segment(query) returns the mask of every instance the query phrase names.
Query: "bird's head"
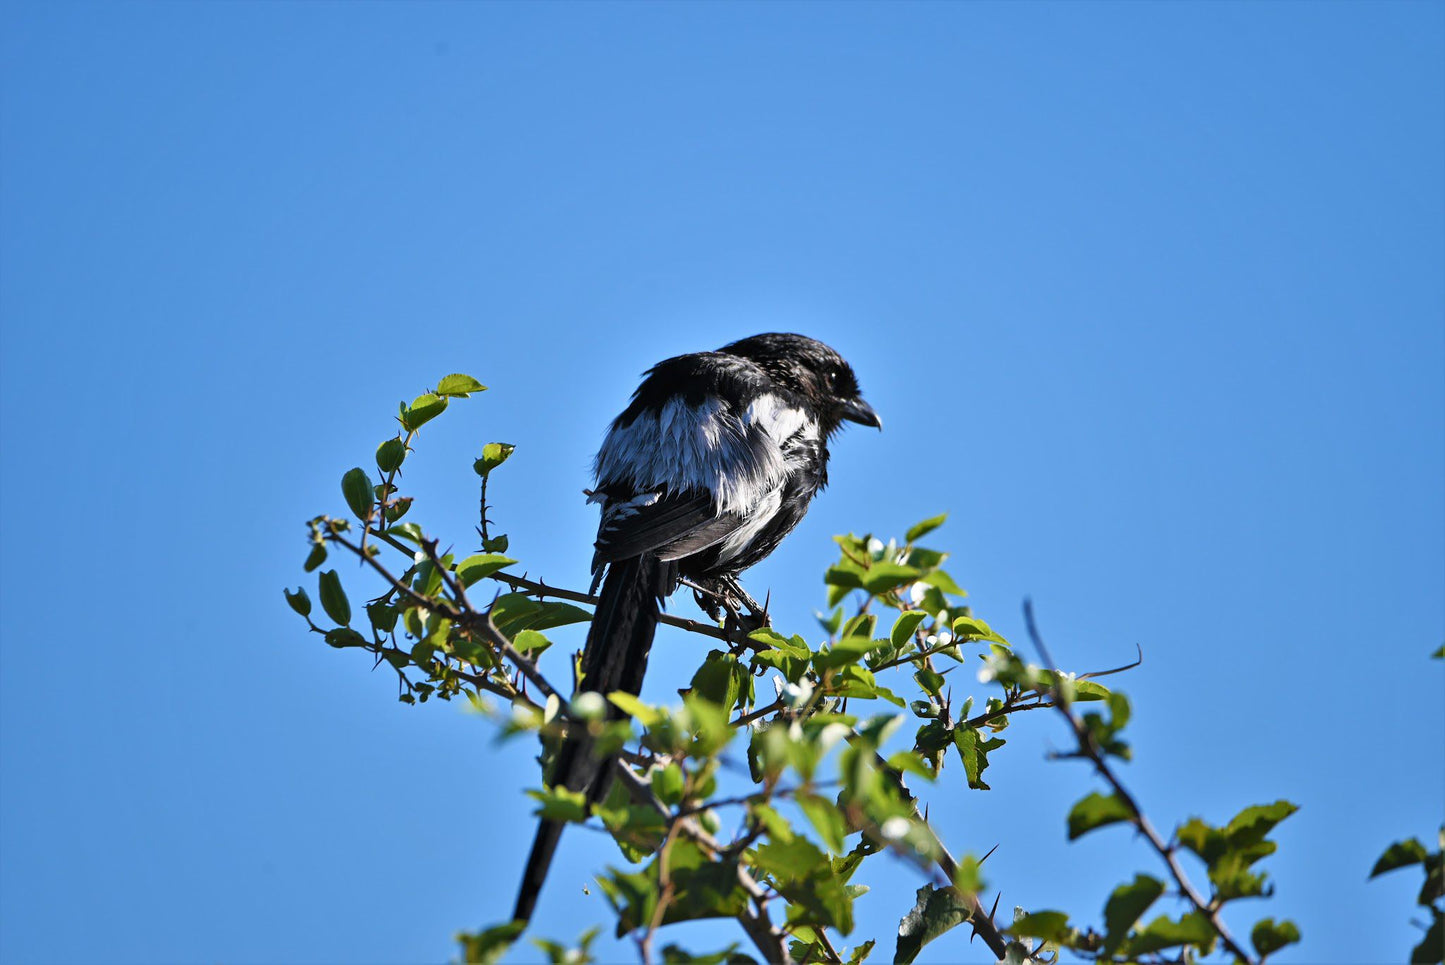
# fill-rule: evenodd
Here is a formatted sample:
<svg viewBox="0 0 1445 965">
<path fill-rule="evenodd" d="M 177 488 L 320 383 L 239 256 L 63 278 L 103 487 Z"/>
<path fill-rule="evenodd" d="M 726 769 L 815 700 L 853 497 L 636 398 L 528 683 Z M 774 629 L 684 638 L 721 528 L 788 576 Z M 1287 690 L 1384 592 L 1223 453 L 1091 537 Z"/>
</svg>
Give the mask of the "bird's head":
<svg viewBox="0 0 1445 965">
<path fill-rule="evenodd" d="M 831 435 L 845 420 L 881 429 L 881 420 L 876 411 L 862 399 L 857 379 L 851 367 L 834 349 L 812 338 L 790 333 L 766 333 L 743 339 L 724 347 L 721 351 L 748 359 L 763 368 L 776 382 L 805 399 L 815 410 L 826 435 Z"/>
</svg>

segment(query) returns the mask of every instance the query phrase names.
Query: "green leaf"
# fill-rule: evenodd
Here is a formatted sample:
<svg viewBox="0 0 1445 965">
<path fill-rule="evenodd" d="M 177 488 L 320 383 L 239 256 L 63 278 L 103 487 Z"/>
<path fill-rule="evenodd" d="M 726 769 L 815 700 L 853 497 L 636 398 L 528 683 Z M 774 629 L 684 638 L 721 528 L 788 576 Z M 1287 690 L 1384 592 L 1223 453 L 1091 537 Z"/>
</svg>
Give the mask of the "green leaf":
<svg viewBox="0 0 1445 965">
<path fill-rule="evenodd" d="M 1106 931 L 1103 947 L 1104 957 L 1112 956 L 1123 944 L 1129 933 L 1144 913 L 1163 893 L 1165 886 L 1161 881 L 1145 874 L 1136 874 L 1133 883 L 1120 885 L 1111 893 L 1104 910 L 1104 919 Z"/>
<path fill-rule="evenodd" d="M 513 647 L 520 653 L 524 654 L 534 652 L 539 654 L 552 645 L 551 641 L 539 632 L 530 629 L 526 629 L 518 632 L 512 639 Z"/>
<path fill-rule="evenodd" d="M 1289 801 L 1280 800 L 1268 805 L 1258 805 L 1247 807 L 1234 817 L 1225 828 L 1224 832 L 1232 847 L 1236 848 L 1260 842 L 1281 821 L 1298 811 L 1298 807 Z"/>
<path fill-rule="evenodd" d="M 460 933 L 455 937 L 462 947 L 462 960 L 470 965 L 497 965 L 502 956 L 526 928 L 526 922 L 514 921 L 492 927 L 478 933 Z"/>
<path fill-rule="evenodd" d="M 849 637 L 837 641 L 825 652 L 819 652 L 813 656 L 813 665 L 819 672 L 858 663 L 870 651 L 877 647 L 877 643 L 868 637 Z"/>
<path fill-rule="evenodd" d="M 739 884 L 737 862 L 712 860 L 690 839 L 683 837 L 675 840 L 669 848 L 667 863 L 669 876 L 674 887 L 673 895 L 663 919 L 663 924 L 711 918 L 734 918 L 746 908 L 747 897 Z M 658 877 L 659 860 L 655 860 L 646 870 L 650 877 Z"/>
<path fill-rule="evenodd" d="M 911 544 L 921 537 L 943 525 L 947 518 L 947 512 L 924 520 L 914 525 L 907 530 L 905 537 L 906 543 Z"/>
<path fill-rule="evenodd" d="M 527 622 L 528 628 L 536 630 L 548 630 L 571 624 L 590 622 L 593 613 L 569 603 L 547 600 L 541 602 L 536 612 Z"/>
<path fill-rule="evenodd" d="M 831 636 L 836 635 L 843 621 L 843 608 L 840 606 L 834 608 L 829 614 L 825 616 L 821 613 L 814 613 L 821 627 Z"/>
<path fill-rule="evenodd" d="M 474 378 L 464 374 L 450 374 L 441 379 L 435 393 L 440 396 L 457 397 L 466 397 L 473 392 L 485 391 L 486 387 Z"/>
<path fill-rule="evenodd" d="M 698 955 L 675 945 L 669 945 L 662 947 L 662 965 L 755 965 L 754 960 L 747 956 L 736 952 L 738 944 L 733 942 L 725 949 L 719 952 Z"/>
<path fill-rule="evenodd" d="M 868 613 L 861 613 L 846 621 L 839 635 L 844 638 L 855 637 L 872 638 L 876 627 L 877 619 L 875 615 Z"/>
<path fill-rule="evenodd" d="M 293 610 L 304 617 L 309 616 L 313 605 L 303 587 L 299 587 L 294 594 L 288 589 L 283 590 L 287 603 Z"/>
<path fill-rule="evenodd" d="M 901 773 L 912 774 L 931 782 L 935 780 L 937 776 L 924 762 L 922 756 L 914 751 L 898 751 L 888 757 L 885 762 L 892 769 Z"/>
<path fill-rule="evenodd" d="M 658 709 L 644 703 L 637 697 L 624 691 L 617 691 L 604 696 L 625 714 L 637 720 L 645 727 L 650 727 L 660 722 L 664 716 L 663 712 Z M 584 687 L 587 682 L 583 680 Z"/>
<path fill-rule="evenodd" d="M 945 679 L 944 675 L 924 665 L 914 674 L 914 678 L 924 692 L 934 697 L 940 696 Z"/>
<path fill-rule="evenodd" d="M 757 863 L 773 879 L 779 892 L 789 901 L 788 921 L 791 926 L 800 924 L 836 928 L 844 935 L 851 933 L 853 926 L 852 904 L 856 895 L 833 871 L 827 856 L 805 837 L 794 837 L 786 841 L 774 840 L 756 849 Z"/>
<path fill-rule="evenodd" d="M 402 425 L 409 431 L 414 431 L 443 412 L 447 405 L 447 398 L 430 393 L 426 393 L 416 398 L 404 411 L 402 417 Z"/>
<path fill-rule="evenodd" d="M 307 572 L 312 572 L 327 559 L 327 551 L 325 545 L 320 542 L 316 542 L 313 546 L 304 564 L 304 570 Z"/>
<path fill-rule="evenodd" d="M 505 635 L 510 637 L 520 630 L 529 628 L 540 629 L 534 625 L 534 620 L 541 608 L 541 604 L 524 593 L 516 592 L 501 595 L 494 600 L 488 612 L 498 629 Z"/>
<path fill-rule="evenodd" d="M 926 619 L 927 614 L 918 610 L 903 611 L 896 621 L 890 633 L 890 641 L 893 647 L 901 649 L 904 644 L 912 639 L 917 628 Z"/>
<path fill-rule="evenodd" d="M 374 504 L 374 495 L 373 484 L 365 471 L 359 466 L 345 473 L 342 480 L 342 492 L 353 513 L 361 520 L 365 520 L 371 515 Z"/>
<path fill-rule="evenodd" d="M 545 938 L 533 938 L 532 943 L 544 952 L 547 957 L 548 965 L 591 965 L 595 960 L 590 951 L 590 946 L 601 930 L 600 926 L 595 926 L 581 934 L 576 947 L 571 947 Z"/>
<path fill-rule="evenodd" d="M 351 618 L 351 610 L 349 601 L 343 589 L 336 570 L 328 570 L 319 575 L 319 594 L 323 609 L 334 622 L 343 626 L 349 625 Z"/>
<path fill-rule="evenodd" d="M 667 829 L 665 818 L 652 808 L 632 804 L 626 791 L 619 782 L 614 782 L 607 798 L 594 806 L 594 812 L 605 826 L 628 861 L 635 863 L 655 852 Z"/>
<path fill-rule="evenodd" d="M 361 647 L 368 645 L 366 639 L 359 633 L 349 627 L 338 627 L 327 631 L 324 637 L 326 643 L 334 648 Z"/>
<path fill-rule="evenodd" d="M 972 617 L 960 616 L 953 619 L 952 626 L 954 635 L 961 640 L 988 640 L 1001 643 L 1005 642 L 985 621 Z"/>
<path fill-rule="evenodd" d="M 871 595 L 881 595 L 904 585 L 916 582 L 922 574 L 917 568 L 901 564 L 886 562 L 876 562 L 862 574 L 862 588 Z"/>
<path fill-rule="evenodd" d="M 844 953 L 848 955 L 845 965 L 862 965 L 874 948 L 876 943 L 874 940 L 869 940 L 859 945 L 849 953 Z"/>
<path fill-rule="evenodd" d="M 916 891 L 916 903 L 900 922 L 894 959 L 896 965 L 907 965 L 913 961 L 925 945 L 969 919 L 972 910 L 970 902 L 954 888 L 941 888 L 925 885 Z"/>
<path fill-rule="evenodd" d="M 368 602 L 365 607 L 369 620 L 378 633 L 385 635 L 391 633 L 394 629 L 400 613 L 400 609 L 379 599 Z"/>
<path fill-rule="evenodd" d="M 711 651 L 691 680 L 690 689 L 695 695 L 729 711 L 738 703 L 748 672 L 734 656 L 718 651 Z"/>
<path fill-rule="evenodd" d="M 1194 945 L 1207 954 L 1216 941 L 1216 933 L 1205 916 L 1196 911 L 1186 914 L 1177 923 L 1166 916 L 1159 916 L 1129 941 L 1128 952 L 1131 957 L 1183 945 Z"/>
<path fill-rule="evenodd" d="M 1114 794 L 1104 795 L 1094 791 L 1074 804 L 1068 816 L 1068 839 L 1073 840 L 1095 829 L 1114 823 L 1132 821 L 1134 815 L 1124 801 Z"/>
<path fill-rule="evenodd" d="M 863 588 L 862 571 L 858 566 L 849 561 L 842 564 L 831 567 L 825 572 L 825 584 L 831 586 L 847 589 L 859 589 Z"/>
<path fill-rule="evenodd" d="M 1041 911 L 1024 915 L 1012 923 L 1007 930 L 1017 937 L 1030 937 L 1052 942 L 1056 942 L 1066 937 L 1071 930 L 1068 925 L 1068 917 L 1066 913 L 1055 911 Z"/>
<path fill-rule="evenodd" d="M 587 816 L 587 804 L 585 792 L 571 791 L 561 785 L 543 790 L 527 790 L 527 795 L 539 801 L 541 805 L 534 814 L 545 819 L 574 823 L 585 821 Z"/>
<path fill-rule="evenodd" d="M 675 761 L 665 766 L 652 772 L 652 788 L 662 802 L 669 805 L 675 805 L 681 802 L 684 789 L 684 778 L 680 767 Z"/>
<path fill-rule="evenodd" d="M 473 467 L 478 476 L 484 477 L 488 476 L 490 472 L 505 462 L 515 450 L 515 445 L 501 443 L 489 443 L 484 445 L 481 457 L 474 461 Z"/>
<path fill-rule="evenodd" d="M 1377 861 L 1368 877 L 1372 878 L 1390 871 L 1416 864 L 1425 862 L 1428 855 L 1423 844 L 1416 837 L 1391 844 Z"/>
<path fill-rule="evenodd" d="M 1251 942 L 1258 954 L 1263 958 L 1290 944 L 1298 943 L 1301 938 L 1300 930 L 1293 922 L 1286 920 L 1276 923 L 1273 918 L 1265 918 L 1256 923 L 1251 931 Z"/>
<path fill-rule="evenodd" d="M 1441 644 L 1443 645 L 1431 654 L 1432 659 L 1445 659 L 1445 644 Z"/>
<path fill-rule="evenodd" d="M 921 578 L 921 582 L 932 586 L 949 595 L 960 597 L 965 597 L 969 594 L 958 585 L 946 571 L 937 569 L 928 573 Z"/>
<path fill-rule="evenodd" d="M 817 795 L 800 793 L 796 799 L 798 804 L 829 850 L 840 854 L 844 851 L 847 829 L 844 817 L 836 804 Z"/>
<path fill-rule="evenodd" d="M 907 549 L 901 556 L 898 561 L 918 568 L 925 571 L 930 571 L 937 568 L 949 555 L 940 551 L 914 546 Z"/>
<path fill-rule="evenodd" d="M 1003 738 L 996 737 L 985 739 L 979 730 L 966 724 L 961 724 L 954 729 L 953 738 L 964 766 L 969 788 L 983 790 L 990 790 L 990 786 L 981 779 L 981 774 L 988 766 L 987 752 L 1002 746 L 1005 742 Z"/>
<path fill-rule="evenodd" d="M 376 451 L 375 458 L 379 470 L 384 474 L 390 474 L 400 467 L 405 458 L 407 451 L 404 441 L 399 437 L 386 440 L 379 445 Z"/>
<path fill-rule="evenodd" d="M 413 522 L 408 522 L 389 527 L 387 531 L 392 536 L 409 540 L 420 545 L 423 539 L 423 532 L 418 524 Z"/>
<path fill-rule="evenodd" d="M 456 574 L 463 586 L 469 588 L 480 580 L 518 561 L 498 554 L 476 554 L 465 559 L 456 566 Z"/>
</svg>

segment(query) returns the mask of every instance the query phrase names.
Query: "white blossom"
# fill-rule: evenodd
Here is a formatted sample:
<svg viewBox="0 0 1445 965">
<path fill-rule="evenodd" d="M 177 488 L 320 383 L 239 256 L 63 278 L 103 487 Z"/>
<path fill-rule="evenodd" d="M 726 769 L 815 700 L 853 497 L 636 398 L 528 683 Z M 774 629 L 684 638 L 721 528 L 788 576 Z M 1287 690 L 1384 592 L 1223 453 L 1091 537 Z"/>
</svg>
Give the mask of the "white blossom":
<svg viewBox="0 0 1445 965">
<path fill-rule="evenodd" d="M 813 693 L 814 687 L 811 681 L 805 679 L 796 684 L 790 683 L 783 688 L 781 695 L 786 701 L 789 707 L 795 709 L 802 707 L 809 701 Z"/>
<path fill-rule="evenodd" d="M 910 587 L 909 594 L 909 598 L 914 605 L 921 604 L 929 588 L 928 584 L 917 582 Z"/>
<path fill-rule="evenodd" d="M 909 831 L 911 826 L 908 819 L 900 816 L 893 816 L 884 821 L 880 828 L 880 836 L 888 841 L 896 841 L 904 837 Z"/>
<path fill-rule="evenodd" d="M 576 695 L 571 702 L 571 706 L 575 715 L 584 719 L 600 719 L 606 713 L 606 702 L 602 695 L 592 691 L 586 691 Z"/>
<path fill-rule="evenodd" d="M 827 725 L 821 730 L 815 742 L 821 754 L 826 754 L 829 749 L 840 740 L 853 731 L 846 725 L 835 722 Z"/>
</svg>

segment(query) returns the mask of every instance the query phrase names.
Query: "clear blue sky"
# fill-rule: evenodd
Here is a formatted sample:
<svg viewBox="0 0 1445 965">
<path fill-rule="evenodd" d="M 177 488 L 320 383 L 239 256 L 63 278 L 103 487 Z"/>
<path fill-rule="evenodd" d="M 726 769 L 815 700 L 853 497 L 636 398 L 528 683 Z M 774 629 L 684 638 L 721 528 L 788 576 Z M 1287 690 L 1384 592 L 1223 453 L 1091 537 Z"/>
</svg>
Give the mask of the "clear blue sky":
<svg viewBox="0 0 1445 965">
<path fill-rule="evenodd" d="M 1395 837 L 1432 834 L 1442 815 L 1442 666 L 1426 659 L 1445 637 L 1445 67 L 1445 5 L 1382 2 L 1325 4 L 515 5 L 8 3 L 0 14 L 0 475 L 5 501 L 0 587 L 0 958 L 7 962 L 301 962 L 445 960 L 454 931 L 505 917 L 530 833 L 530 746 L 494 747 L 490 725 L 449 705 L 409 709 L 394 702 L 394 681 L 302 633 L 279 590 L 300 580 L 305 518 L 342 507 L 337 479 L 388 434 L 395 403 L 456 370 L 494 387 L 426 431 L 409 480 L 427 525 L 465 540 L 476 504 L 469 461 L 494 438 L 520 446 L 496 488 L 497 513 L 532 572 L 575 586 L 585 581 L 595 516 L 579 494 L 603 427 L 653 360 L 764 330 L 799 330 L 830 341 L 853 361 L 887 431 L 846 433 L 835 447 L 833 483 L 799 531 L 748 580 L 787 628 L 808 631 L 836 531 L 896 532 L 926 514 L 953 514 L 937 538 L 982 617 L 1021 637 L 1020 599 L 1032 594 L 1057 657 L 1082 669 L 1147 658 L 1122 684 L 1135 700 L 1133 785 L 1158 824 L 1288 796 L 1303 807 L 1279 832 L 1275 901 L 1246 910 L 1296 918 L 1306 937 L 1287 962 L 1401 961 L 1412 943 L 1412 878 L 1364 883 L 1372 860 Z M 939 817 L 959 851 L 1001 845 L 987 868 L 1004 901 L 1094 917 L 1111 886 L 1154 864 L 1119 830 L 1067 845 L 1066 807 L 1093 785 L 1081 767 L 1043 762 L 1065 739 L 1057 719 L 1020 720 L 989 774 L 993 792 L 957 792 Z M 602 839 L 572 832 L 538 917 L 537 932 L 565 938 L 608 915 L 586 869 L 617 857 Z M 894 866 L 859 905 L 860 935 L 890 938 L 917 882 Z M 664 701 L 701 653 L 696 640 L 662 639 L 646 695 Z M 985 959 L 954 936 L 928 949 L 932 961 Z M 707 948 L 729 930 L 703 925 L 676 936 Z"/>
</svg>

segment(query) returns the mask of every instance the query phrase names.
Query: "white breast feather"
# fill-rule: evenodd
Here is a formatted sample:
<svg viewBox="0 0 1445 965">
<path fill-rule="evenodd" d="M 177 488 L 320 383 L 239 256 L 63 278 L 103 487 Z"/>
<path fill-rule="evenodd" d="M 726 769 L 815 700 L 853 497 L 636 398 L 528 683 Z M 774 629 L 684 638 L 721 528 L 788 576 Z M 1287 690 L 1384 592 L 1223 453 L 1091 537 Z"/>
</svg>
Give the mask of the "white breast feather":
<svg viewBox="0 0 1445 965">
<path fill-rule="evenodd" d="M 718 547 L 720 564 L 725 564 L 739 555 L 747 548 L 773 518 L 781 507 L 782 491 L 780 487 L 765 494 L 762 499 L 749 514 L 744 524 L 728 536 Z"/>
<path fill-rule="evenodd" d="M 751 517 L 772 500 L 772 509 L 761 515 L 764 520 L 777 511 L 778 492 L 789 470 L 783 444 L 811 424 L 805 412 L 788 404 L 774 394 L 760 396 L 741 417 L 728 411 L 718 400 L 708 400 L 694 407 L 674 397 L 656 414 L 645 412 L 627 426 L 610 430 L 595 460 L 598 487 L 620 484 L 636 492 L 666 489 L 673 491 L 702 490 L 711 493 L 717 512 L 737 512 Z"/>
</svg>

